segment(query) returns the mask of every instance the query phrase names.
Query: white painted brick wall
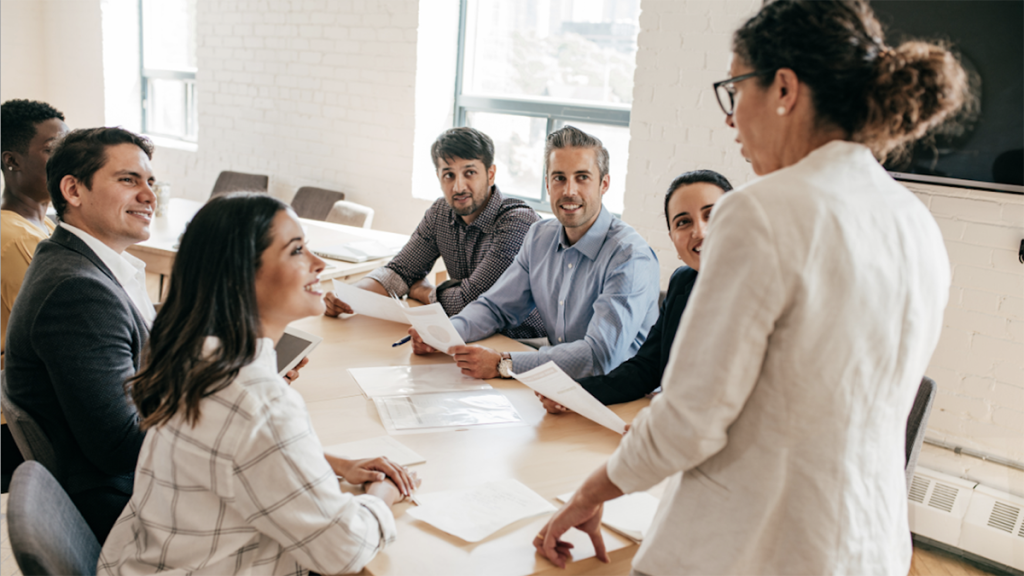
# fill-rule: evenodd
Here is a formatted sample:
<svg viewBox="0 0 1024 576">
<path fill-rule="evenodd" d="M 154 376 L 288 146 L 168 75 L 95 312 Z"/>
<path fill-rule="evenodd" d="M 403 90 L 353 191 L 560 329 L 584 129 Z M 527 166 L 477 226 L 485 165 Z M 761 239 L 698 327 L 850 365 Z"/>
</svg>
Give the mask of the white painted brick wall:
<svg viewBox="0 0 1024 576">
<path fill-rule="evenodd" d="M 941 229 L 952 266 L 952 287 L 941 338 L 927 373 L 939 383 L 939 392 L 929 425 L 929 436 L 1024 461 L 1024 266 L 1017 259 L 1017 250 L 1024 233 L 1024 197 L 916 184 L 910 187 L 932 212 Z M 738 186 L 755 176 L 734 142 L 735 132 L 726 126 L 710 84 L 727 77 L 731 50 L 730 33 L 761 6 L 760 0 L 695 1 L 691 0 L 642 0 L 624 217 L 656 248 L 661 264 L 663 286 L 679 262 L 668 240 L 663 215 L 663 193 L 673 178 L 683 171 L 701 168 L 716 169 Z M 1024 496 L 1024 473 L 931 449 L 924 450 L 920 464 L 960 475 L 973 475 L 992 485 Z"/>
<path fill-rule="evenodd" d="M 153 161 L 159 177 L 171 182 L 175 196 L 206 199 L 220 170 L 262 173 L 271 176 L 271 193 L 288 201 L 300 185 L 313 185 L 345 192 L 347 199 L 375 208 L 375 227 L 406 233 L 413 229 L 429 203 L 411 198 L 414 102 L 418 0 L 217 0 L 198 3 L 198 42 L 199 140 L 196 152 L 160 146 Z M 395 202 L 402 202 L 404 210 L 394 210 Z"/>
</svg>

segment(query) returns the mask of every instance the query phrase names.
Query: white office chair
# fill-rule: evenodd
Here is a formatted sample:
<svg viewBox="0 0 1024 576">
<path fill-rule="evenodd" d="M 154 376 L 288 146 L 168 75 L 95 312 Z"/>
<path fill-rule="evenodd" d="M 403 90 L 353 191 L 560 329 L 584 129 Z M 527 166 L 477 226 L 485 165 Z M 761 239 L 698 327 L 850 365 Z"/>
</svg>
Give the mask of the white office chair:
<svg viewBox="0 0 1024 576">
<path fill-rule="evenodd" d="M 358 227 L 367 228 L 371 227 L 374 214 L 374 210 L 372 208 L 348 201 L 342 200 L 335 203 L 324 221 Z"/>
</svg>

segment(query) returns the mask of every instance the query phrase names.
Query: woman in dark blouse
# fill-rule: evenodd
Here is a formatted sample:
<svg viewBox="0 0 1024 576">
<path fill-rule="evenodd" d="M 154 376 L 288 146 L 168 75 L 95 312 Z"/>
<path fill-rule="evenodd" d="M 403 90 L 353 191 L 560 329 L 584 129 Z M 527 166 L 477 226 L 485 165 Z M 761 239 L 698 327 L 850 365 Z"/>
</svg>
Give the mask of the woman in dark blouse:
<svg viewBox="0 0 1024 576">
<path fill-rule="evenodd" d="M 660 386 L 662 375 L 667 363 L 676 331 L 697 277 L 700 266 L 700 254 L 712 207 L 723 194 L 733 188 L 725 177 L 711 170 L 698 170 L 680 174 L 671 184 L 665 198 L 665 213 L 671 239 L 679 257 L 685 263 L 673 273 L 657 322 L 651 329 L 644 343 L 635 356 L 626 361 L 606 375 L 582 378 L 578 382 L 605 405 L 635 400 L 653 392 Z M 541 396 L 545 408 L 551 413 L 566 412 L 565 408 L 551 400 Z"/>
</svg>

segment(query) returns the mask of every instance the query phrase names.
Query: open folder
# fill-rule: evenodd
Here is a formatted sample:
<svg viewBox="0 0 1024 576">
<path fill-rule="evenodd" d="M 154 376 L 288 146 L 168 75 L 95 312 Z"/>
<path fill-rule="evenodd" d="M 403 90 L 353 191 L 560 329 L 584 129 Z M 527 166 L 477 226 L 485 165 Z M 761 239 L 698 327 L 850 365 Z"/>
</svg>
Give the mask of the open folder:
<svg viewBox="0 0 1024 576">
<path fill-rule="evenodd" d="M 334 279 L 334 290 L 337 297 L 351 307 L 355 313 L 400 323 L 412 325 L 425 343 L 445 354 L 451 346 L 465 345 L 464 341 L 455 329 L 441 305 L 437 303 L 411 308 L 405 306 L 398 300 L 360 289 Z"/>
</svg>

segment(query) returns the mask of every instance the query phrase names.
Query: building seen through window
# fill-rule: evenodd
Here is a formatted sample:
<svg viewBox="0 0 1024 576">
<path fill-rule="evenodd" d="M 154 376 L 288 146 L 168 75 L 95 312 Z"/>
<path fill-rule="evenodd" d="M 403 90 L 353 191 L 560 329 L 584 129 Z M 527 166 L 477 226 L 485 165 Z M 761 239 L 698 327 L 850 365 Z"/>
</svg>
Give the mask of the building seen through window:
<svg viewBox="0 0 1024 576">
<path fill-rule="evenodd" d="M 193 142 L 197 140 L 198 122 L 196 95 L 196 0 L 140 0 L 142 28 L 141 32 L 142 64 L 142 119 L 143 131 L 149 134 L 170 137 Z"/>
<path fill-rule="evenodd" d="M 475 127 L 490 135 L 495 142 L 500 184 L 504 193 L 525 199 L 539 209 L 548 209 L 542 174 L 543 146 L 547 134 L 569 123 L 600 138 L 610 152 L 612 183 L 604 204 L 617 214 L 622 211 L 629 136 L 629 121 L 639 26 L 639 0 L 520 0 L 512 3 L 495 0 L 462 0 L 459 60 L 455 114 L 457 124 Z"/>
</svg>

